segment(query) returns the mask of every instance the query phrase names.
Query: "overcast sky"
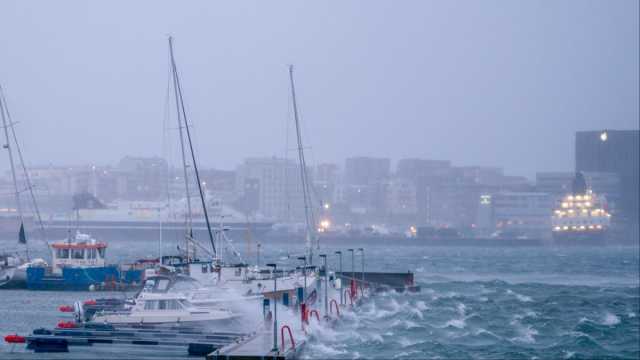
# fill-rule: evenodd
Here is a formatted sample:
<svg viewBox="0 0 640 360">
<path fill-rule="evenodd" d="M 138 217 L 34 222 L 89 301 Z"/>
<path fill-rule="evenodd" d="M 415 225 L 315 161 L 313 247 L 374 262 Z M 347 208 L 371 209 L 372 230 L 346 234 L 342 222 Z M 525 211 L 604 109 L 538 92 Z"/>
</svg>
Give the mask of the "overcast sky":
<svg viewBox="0 0 640 360">
<path fill-rule="evenodd" d="M 311 148 L 308 163 L 335 162 L 344 165 L 344 157 L 358 155 L 390 157 L 394 161 L 406 157 L 449 159 L 455 164 L 503 166 L 508 174 L 532 176 L 538 170 L 572 170 L 574 131 L 596 129 L 638 129 L 639 115 L 639 15 L 638 0 L 587 1 L 368 1 L 119 1 L 43 1 L 3 0 L 0 4 L 0 78 L 29 164 L 116 163 L 123 155 L 162 155 L 162 134 L 167 76 L 167 35 L 172 33 L 189 114 L 197 134 L 198 157 L 203 166 L 232 169 L 247 156 L 284 156 L 287 122 L 290 118 L 287 64 L 294 64 L 305 140 Z M 0 168 L 7 169 L 7 158 L 3 155 Z"/>
</svg>

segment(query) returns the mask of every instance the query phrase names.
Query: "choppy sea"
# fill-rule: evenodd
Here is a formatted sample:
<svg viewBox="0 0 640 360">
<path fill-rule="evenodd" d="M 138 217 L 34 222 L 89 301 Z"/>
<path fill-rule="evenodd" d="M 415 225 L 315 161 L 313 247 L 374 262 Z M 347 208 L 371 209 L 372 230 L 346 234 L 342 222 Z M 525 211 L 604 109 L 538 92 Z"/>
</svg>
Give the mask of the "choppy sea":
<svg viewBox="0 0 640 360">
<path fill-rule="evenodd" d="M 383 359 L 587 359 L 640 359 L 640 261 L 639 248 L 630 246 L 580 247 L 440 247 L 361 243 L 332 244 L 324 250 L 329 254 L 348 247 L 365 247 L 365 265 L 367 271 L 412 271 L 422 292 L 410 294 L 390 293 L 371 298 L 361 306 L 345 314 L 334 327 L 314 331 L 301 357 L 309 359 L 342 358 Z M 0 294 L 0 335 L 17 332 L 25 335 L 37 327 L 52 327 L 59 318 L 56 307 L 79 299 L 96 298 L 96 293 L 70 292 L 40 292 L 21 290 L 2 290 Z M 114 262 L 157 255 L 157 245 L 153 243 L 135 243 L 122 239 L 110 240 L 110 255 Z M 297 264 L 286 256 L 301 249 L 295 245 L 274 243 L 262 245 L 261 261 L 277 261 L 283 266 Z M 3 343 L 0 347 L 0 358 L 10 357 L 10 347 Z M 337 257 L 331 254 L 329 267 L 337 268 Z M 351 268 L 351 260 L 347 256 L 343 260 L 345 271 Z M 356 256 L 356 270 L 361 267 L 361 257 Z"/>
</svg>

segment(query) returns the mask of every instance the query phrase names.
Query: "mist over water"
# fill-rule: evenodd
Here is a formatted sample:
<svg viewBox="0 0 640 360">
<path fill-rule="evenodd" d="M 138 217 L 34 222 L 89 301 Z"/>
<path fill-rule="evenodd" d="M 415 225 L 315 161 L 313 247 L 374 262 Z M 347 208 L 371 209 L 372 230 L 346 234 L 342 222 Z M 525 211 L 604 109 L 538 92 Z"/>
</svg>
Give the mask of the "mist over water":
<svg viewBox="0 0 640 360">
<path fill-rule="evenodd" d="M 423 291 L 412 294 L 389 293 L 370 298 L 360 307 L 345 310 L 336 325 L 330 328 L 317 326 L 312 321 L 303 358 L 496 358 L 582 358 L 587 357 L 636 358 L 640 356 L 639 339 L 640 292 L 638 247 L 551 247 L 515 248 L 443 247 L 372 245 L 362 242 L 322 248 L 327 254 L 353 247 L 365 247 L 366 271 L 412 271 Z M 23 335 L 38 327 L 51 327 L 59 320 L 58 305 L 101 296 L 123 296 L 108 293 L 1 291 L 0 328 L 2 334 L 17 332 Z M 134 260 L 129 254 L 157 254 L 157 242 L 134 243 L 126 239 L 111 239 L 109 256 L 112 261 Z M 261 263 L 278 262 L 280 266 L 297 266 L 297 262 L 286 256 L 302 250 L 302 244 L 262 243 Z M 280 323 L 290 325 L 300 340 L 298 317 L 279 308 Z M 337 256 L 329 255 L 329 267 L 336 270 Z M 351 270 L 351 259 L 345 256 L 343 263 L 345 272 Z M 259 316 L 262 310 L 257 307 L 241 309 Z M 361 256 L 356 256 L 355 270 L 360 271 Z M 169 252 L 176 245 L 167 241 L 165 252 Z M 7 352 L 9 347 L 2 344 L 0 351 Z M 236 242 L 236 247 L 243 249 L 241 242 Z M 255 262 L 255 255 L 246 261 Z"/>
</svg>

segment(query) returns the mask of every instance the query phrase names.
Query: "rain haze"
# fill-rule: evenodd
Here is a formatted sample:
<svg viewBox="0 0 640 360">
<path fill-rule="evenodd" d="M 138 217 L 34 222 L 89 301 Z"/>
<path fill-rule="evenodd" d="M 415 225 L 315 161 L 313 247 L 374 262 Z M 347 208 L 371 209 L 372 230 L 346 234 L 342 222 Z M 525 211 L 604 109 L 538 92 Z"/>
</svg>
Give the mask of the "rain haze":
<svg viewBox="0 0 640 360">
<path fill-rule="evenodd" d="M 162 155 L 162 127 L 168 75 L 167 35 L 173 35 L 190 120 L 194 125 L 199 162 L 208 167 L 232 169 L 248 156 L 284 156 L 291 118 L 287 66 L 294 63 L 305 142 L 310 147 L 308 163 L 330 162 L 343 164 L 345 157 L 363 155 L 398 159 L 410 157 L 449 160 L 458 165 L 502 166 L 508 174 L 532 177 L 536 171 L 573 169 L 574 132 L 592 129 L 635 129 L 638 125 L 639 72 L 638 1 L 537 1 L 515 2 L 485 1 L 356 1 L 302 2 L 298 1 L 192 2 L 141 1 L 137 2 L 3 1 L 0 7 L 0 79 L 29 164 L 111 164 L 126 155 L 143 156 Z"/>
<path fill-rule="evenodd" d="M 50 1 L 0 0 L 0 337 L 0 357 L 26 359 L 261 359 L 639 359 L 640 353 L 640 4 L 638 0 L 536 0 L 120 1 Z"/>
</svg>

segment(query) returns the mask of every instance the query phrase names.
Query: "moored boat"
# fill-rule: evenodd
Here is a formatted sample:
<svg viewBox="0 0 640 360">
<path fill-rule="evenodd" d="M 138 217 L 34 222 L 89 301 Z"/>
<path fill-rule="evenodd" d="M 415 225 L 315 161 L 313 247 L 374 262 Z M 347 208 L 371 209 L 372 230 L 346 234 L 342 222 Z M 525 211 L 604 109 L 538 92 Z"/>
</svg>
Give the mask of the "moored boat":
<svg viewBox="0 0 640 360">
<path fill-rule="evenodd" d="M 112 324 L 156 324 L 197 323 L 205 325 L 215 324 L 232 320 L 238 316 L 225 309 L 214 309 L 197 307 L 193 304 L 182 294 L 143 292 L 135 299 L 135 303 L 127 309 L 111 311 L 103 311 L 95 314 L 93 318 L 93 322 L 102 322 Z"/>
<path fill-rule="evenodd" d="M 49 247 L 51 251 L 52 263 L 50 267 L 45 264 L 33 264 L 27 268 L 26 275 L 27 289 L 38 290 L 93 290 L 97 288 L 111 288 L 115 289 L 124 286 L 134 286 L 142 283 L 144 270 L 134 268 L 124 269 L 116 265 L 107 264 L 106 259 L 107 244 L 103 242 L 98 242 L 87 234 L 76 232 L 75 236 L 67 238 L 66 240 L 50 243 Z"/>
</svg>

